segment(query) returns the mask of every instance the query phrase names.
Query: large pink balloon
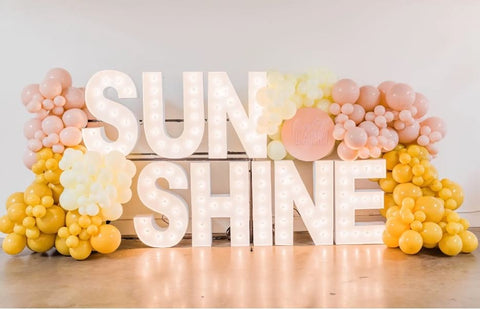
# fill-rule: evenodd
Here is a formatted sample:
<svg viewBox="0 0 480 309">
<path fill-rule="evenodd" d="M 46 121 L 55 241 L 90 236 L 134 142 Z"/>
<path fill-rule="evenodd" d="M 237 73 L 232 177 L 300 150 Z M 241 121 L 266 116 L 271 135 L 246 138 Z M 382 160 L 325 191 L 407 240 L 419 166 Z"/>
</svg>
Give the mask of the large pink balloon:
<svg viewBox="0 0 480 309">
<path fill-rule="evenodd" d="M 376 88 L 374 86 L 366 85 L 368 86 L 364 86 L 360 87 L 359 97 L 356 104 L 360 104 L 365 110 L 366 111 L 372 111 L 380 102 L 380 91 Z"/>
<path fill-rule="evenodd" d="M 84 107 L 84 92 L 82 89 L 73 87 L 68 87 L 70 88 L 65 89 L 63 93 L 63 97 L 64 96 L 66 100 L 66 104 L 64 106 L 65 109 L 77 108 L 81 108 L 80 109 Z"/>
<path fill-rule="evenodd" d="M 413 142 L 418 138 L 420 129 L 420 126 L 418 122 L 414 122 L 411 126 L 407 126 L 403 129 L 397 131 L 400 143 L 407 144 Z"/>
<path fill-rule="evenodd" d="M 344 79 L 337 81 L 334 85 L 332 89 L 332 97 L 335 102 L 341 105 L 348 103 L 355 103 L 359 97 L 360 90 L 357 84 L 353 80 L 349 79 Z"/>
<path fill-rule="evenodd" d="M 346 133 L 345 134 L 344 141 L 345 143 L 349 148 L 357 150 L 365 146 L 367 142 L 368 136 L 366 132 L 363 128 L 359 127 L 355 127 L 348 129 Z"/>
<path fill-rule="evenodd" d="M 82 128 L 86 127 L 88 120 L 87 116 L 83 110 L 77 108 L 73 108 L 66 111 L 63 115 L 62 119 L 66 127 L 71 127 Z"/>
<path fill-rule="evenodd" d="M 36 153 L 31 151 L 27 149 L 24 154 L 23 157 L 23 161 L 25 165 L 28 169 L 31 169 L 34 163 L 35 164 L 37 162 L 38 158 Z"/>
<path fill-rule="evenodd" d="M 24 125 L 24 135 L 27 139 L 31 139 L 35 137 L 35 133 L 39 130 L 41 130 L 41 123 L 42 123 L 40 119 L 33 118 L 33 119 L 28 120 Z"/>
<path fill-rule="evenodd" d="M 437 117 L 430 117 L 421 122 L 422 127 L 423 126 L 427 125 L 426 126 L 430 127 L 431 131 L 434 132 L 436 131 L 441 133 L 443 138 L 444 137 L 445 137 L 447 131 L 445 122 L 441 118 Z"/>
<path fill-rule="evenodd" d="M 62 68 L 53 68 L 47 72 L 45 79 L 51 79 L 59 81 L 61 84 L 62 88 L 66 88 L 71 86 L 72 84 L 72 80 L 71 76 L 69 72 Z"/>
<path fill-rule="evenodd" d="M 353 111 L 349 116 L 349 118 L 355 122 L 355 124 L 358 124 L 364 120 L 365 115 L 365 111 L 364 107 L 358 104 L 354 104 L 353 107 Z"/>
<path fill-rule="evenodd" d="M 415 98 L 415 100 L 413 106 L 417 109 L 417 113 L 414 116 L 414 118 L 418 119 L 422 117 L 427 113 L 429 106 L 429 102 L 427 98 L 422 94 L 420 93 L 416 93 Z"/>
<path fill-rule="evenodd" d="M 415 100 L 415 93 L 413 89 L 409 85 L 402 83 L 397 83 L 390 88 L 386 93 L 386 102 L 389 107 L 395 110 L 400 111 L 411 108 Z"/>
<path fill-rule="evenodd" d="M 345 161 L 351 161 L 355 160 L 358 156 L 358 151 L 352 149 L 347 146 L 346 146 L 344 142 L 342 142 L 338 145 L 337 149 L 337 153 L 340 158 Z"/>
<path fill-rule="evenodd" d="M 40 92 L 45 98 L 52 99 L 56 96 L 61 94 L 62 90 L 62 86 L 60 82 L 56 80 L 50 79 L 45 79 L 39 86 L 39 90 Z"/>
<path fill-rule="evenodd" d="M 384 105 L 384 106 L 388 105 L 386 103 L 386 94 L 392 87 L 395 83 L 396 82 L 390 81 L 385 81 L 376 86 L 380 93 L 380 104 Z"/>
<path fill-rule="evenodd" d="M 82 134 L 80 129 L 75 127 L 66 127 L 61 131 L 60 136 L 60 141 L 63 145 L 68 146 L 75 146 L 81 143 L 82 139 Z"/>
<path fill-rule="evenodd" d="M 335 144 L 335 140 L 333 136 L 334 124 L 329 115 L 325 112 L 316 108 L 301 108 L 296 113 L 294 117 L 284 122 L 281 133 L 282 141 L 288 153 L 299 160 L 306 161 L 314 161 L 322 158 L 329 154 L 333 149 Z"/>
<path fill-rule="evenodd" d="M 61 119 L 57 116 L 47 116 L 42 122 L 42 129 L 47 135 L 52 133 L 56 133 L 59 134 L 60 132 L 63 128 L 63 123 Z"/>
<path fill-rule="evenodd" d="M 26 105 L 30 102 L 35 94 L 41 95 L 40 94 L 39 89 L 39 85 L 37 84 L 31 84 L 27 86 L 22 90 L 21 99 L 23 104 Z"/>
</svg>

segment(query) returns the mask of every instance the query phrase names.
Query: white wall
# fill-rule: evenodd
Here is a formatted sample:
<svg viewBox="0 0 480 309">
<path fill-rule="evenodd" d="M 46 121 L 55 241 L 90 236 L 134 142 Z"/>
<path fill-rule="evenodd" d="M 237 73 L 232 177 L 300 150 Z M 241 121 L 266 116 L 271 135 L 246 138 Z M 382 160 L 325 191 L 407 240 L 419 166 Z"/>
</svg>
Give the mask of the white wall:
<svg viewBox="0 0 480 309">
<path fill-rule="evenodd" d="M 2 135 L 0 201 L 4 201 L 11 192 L 25 189 L 34 176 L 22 165 L 21 158 L 26 142 L 23 136 L 23 124 L 29 117 L 18 98 L 24 85 L 40 81 L 50 67 L 63 66 L 72 73 L 75 85 L 85 85 L 91 75 L 102 69 L 116 69 L 129 73 L 140 88 L 141 71 L 163 71 L 166 78 L 165 93 L 171 105 L 171 117 L 178 117 L 181 93 L 181 71 L 227 71 L 241 96 L 245 99 L 247 72 L 273 69 L 299 71 L 326 66 L 342 77 L 350 77 L 361 83 L 375 84 L 388 79 L 409 83 L 431 100 L 430 114 L 444 117 L 450 131 L 440 146 L 440 155 L 434 162 L 442 176 L 451 178 L 464 186 L 466 197 L 462 211 L 471 213 L 467 216 L 480 226 L 480 161 L 478 157 L 480 146 L 480 133 L 477 133 L 480 111 L 480 2 L 470 1 L 264 1 L 253 0 L 243 1 L 38 1 L 1 0 L 0 5 L 0 64 L 1 114 L 0 128 Z M 139 104 L 134 108 L 140 113 L 141 108 Z M 0 216 L 6 212 L 1 205 Z"/>
</svg>

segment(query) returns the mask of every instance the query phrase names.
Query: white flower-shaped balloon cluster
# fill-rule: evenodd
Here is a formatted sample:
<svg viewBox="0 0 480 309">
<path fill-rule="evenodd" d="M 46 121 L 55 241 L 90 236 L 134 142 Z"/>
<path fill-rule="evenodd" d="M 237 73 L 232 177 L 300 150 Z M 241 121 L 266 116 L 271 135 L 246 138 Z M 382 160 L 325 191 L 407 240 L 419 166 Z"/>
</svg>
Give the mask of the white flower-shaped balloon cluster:
<svg viewBox="0 0 480 309">
<path fill-rule="evenodd" d="M 122 204 L 128 202 L 132 196 L 131 188 L 132 179 L 136 172 L 136 168 L 133 162 L 126 159 L 124 155 L 116 151 L 111 152 L 105 155 L 97 152 L 89 151 L 85 153 L 81 151 L 69 148 L 65 152 L 63 157 L 58 166 L 64 171 L 60 178 L 60 182 L 64 186 L 64 190 L 60 197 L 60 205 L 67 210 L 73 210 L 77 209 L 81 215 L 85 215 L 94 216 L 100 214 L 104 220 L 115 220 L 119 218 L 123 211 Z"/>
</svg>

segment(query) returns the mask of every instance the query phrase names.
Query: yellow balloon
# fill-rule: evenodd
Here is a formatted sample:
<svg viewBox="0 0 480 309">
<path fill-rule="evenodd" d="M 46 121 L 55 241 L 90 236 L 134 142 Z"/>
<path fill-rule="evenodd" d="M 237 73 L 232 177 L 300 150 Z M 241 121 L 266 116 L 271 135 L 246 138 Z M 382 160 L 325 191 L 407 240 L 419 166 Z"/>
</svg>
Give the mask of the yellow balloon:
<svg viewBox="0 0 480 309">
<path fill-rule="evenodd" d="M 45 196 L 52 196 L 52 191 L 46 184 L 36 183 L 32 183 L 25 191 L 24 196 L 25 201 L 29 195 L 35 195 L 41 198 Z M 40 200 L 39 202 L 36 204 L 40 204 Z"/>
<path fill-rule="evenodd" d="M 399 162 L 399 155 L 397 151 L 391 151 L 384 154 L 383 157 L 386 161 L 386 168 L 391 171 Z"/>
<path fill-rule="evenodd" d="M 76 222 L 72 223 L 69 227 L 69 230 L 70 234 L 75 235 L 75 236 L 79 234 L 81 232 L 81 228 L 79 224 Z"/>
<path fill-rule="evenodd" d="M 465 253 L 470 253 L 476 250 L 478 246 L 478 240 L 475 234 L 470 231 L 466 231 L 459 232 L 458 236 L 460 236 L 463 245 L 462 248 L 462 252 Z"/>
<path fill-rule="evenodd" d="M 389 207 L 387 211 L 386 212 L 386 218 L 389 219 L 393 218 L 398 216 L 399 212 L 399 207 L 395 205 L 390 207 Z"/>
<path fill-rule="evenodd" d="M 398 164 L 393 168 L 392 172 L 392 176 L 395 181 L 399 183 L 407 183 L 411 181 L 413 176 L 412 169 L 408 164 Z"/>
<path fill-rule="evenodd" d="M 382 209 L 380 209 L 380 214 L 381 212 L 382 216 L 386 217 L 387 212 L 391 207 L 395 206 L 395 202 L 394 202 L 392 194 L 385 193 L 384 196 L 384 208 Z"/>
<path fill-rule="evenodd" d="M 7 198 L 6 205 L 7 210 L 9 206 L 16 203 L 24 203 L 24 193 L 22 192 L 16 192 L 12 194 Z"/>
<path fill-rule="evenodd" d="M 70 255 L 69 251 L 69 247 L 66 244 L 66 239 L 58 236 L 56 236 L 55 243 L 55 247 L 58 252 L 63 255 L 68 256 Z"/>
<path fill-rule="evenodd" d="M 33 251 L 42 253 L 47 251 L 53 247 L 54 245 L 55 240 L 56 236 L 55 234 L 50 234 L 40 233 L 39 237 L 38 237 L 34 239 L 30 238 L 27 239 L 27 244 L 29 248 Z"/>
<path fill-rule="evenodd" d="M 394 237 L 399 238 L 402 234 L 404 232 L 410 228 L 408 224 L 404 223 L 399 217 L 393 217 L 395 218 L 388 219 L 386 222 L 385 227 L 389 234 L 393 236 Z"/>
<path fill-rule="evenodd" d="M 40 232 L 38 228 L 35 226 L 36 227 L 28 228 L 27 228 L 25 233 L 27 237 L 27 238 L 31 239 L 35 239 L 39 237 L 40 236 Z"/>
<path fill-rule="evenodd" d="M 42 148 L 41 150 L 37 152 L 37 156 L 39 159 L 40 160 L 47 160 L 53 157 L 53 150 L 52 152 L 51 148 Z"/>
<path fill-rule="evenodd" d="M 407 254 L 414 254 L 418 253 L 421 249 L 423 244 L 423 240 L 421 236 L 418 232 L 411 230 L 407 230 L 400 236 L 399 241 L 399 246 L 402 251 L 403 252 Z"/>
<path fill-rule="evenodd" d="M 14 224 L 8 217 L 7 215 L 0 217 L 0 232 L 7 234 L 9 234 L 13 232 Z"/>
<path fill-rule="evenodd" d="M 41 218 L 37 218 L 36 221 L 37 226 L 42 232 L 46 233 L 53 234 L 57 233 L 58 229 L 63 226 L 64 226 L 65 222 L 65 211 L 61 207 L 57 206 L 53 206 L 46 209 L 46 214 Z"/>
<path fill-rule="evenodd" d="M 15 224 L 13 231 L 15 233 L 21 235 L 26 235 L 26 230 L 25 226 L 24 226 L 20 224 Z"/>
<path fill-rule="evenodd" d="M 56 170 L 58 167 L 58 161 L 56 160 L 57 159 L 51 158 L 47 160 L 46 161 L 45 165 L 48 170 Z"/>
<path fill-rule="evenodd" d="M 443 217 L 445 212 L 443 203 L 442 203 L 441 199 L 429 196 L 424 196 L 417 199 L 414 211 L 423 211 L 426 216 L 426 221 L 431 221 L 437 223 L 441 221 Z"/>
<path fill-rule="evenodd" d="M 53 206 L 54 202 L 54 201 L 53 197 L 49 196 L 45 196 L 41 198 L 41 204 L 45 207 L 47 208 Z"/>
<path fill-rule="evenodd" d="M 78 221 L 78 220 L 80 216 L 77 210 L 73 210 L 75 211 L 68 211 L 66 215 L 66 225 L 67 227 Z"/>
<path fill-rule="evenodd" d="M 102 225 L 99 227 L 99 231 L 97 235 L 92 235 L 90 241 L 92 245 L 93 249 L 101 253 L 106 254 L 114 252 L 119 246 L 121 242 L 121 235 L 119 231 L 115 226 L 111 225 Z"/>
<path fill-rule="evenodd" d="M 32 212 L 33 216 L 35 216 L 37 218 L 41 218 L 46 215 L 46 208 L 42 205 L 37 205 L 33 207 Z"/>
<path fill-rule="evenodd" d="M 25 247 L 26 243 L 26 237 L 15 233 L 11 233 L 7 235 L 3 241 L 2 246 L 3 249 L 7 254 L 14 255 L 19 253 L 22 252 Z"/>
<path fill-rule="evenodd" d="M 91 254 L 92 248 L 92 247 L 89 241 L 84 240 L 80 240 L 78 246 L 74 248 L 69 248 L 69 252 L 72 257 L 77 260 L 83 260 L 87 258 Z"/>
<path fill-rule="evenodd" d="M 461 237 L 457 235 L 444 234 L 438 245 L 441 251 L 445 254 L 451 256 L 455 256 L 459 254 L 462 250 L 463 245 Z"/>
<path fill-rule="evenodd" d="M 66 245 L 70 248 L 76 248 L 79 244 L 79 240 L 77 236 L 71 235 L 66 239 Z"/>
<path fill-rule="evenodd" d="M 52 192 L 54 200 L 54 201 L 57 205 L 59 202 L 60 195 L 61 195 L 64 189 L 62 185 L 60 184 L 53 184 L 51 183 L 48 185 Z"/>
<path fill-rule="evenodd" d="M 67 227 L 64 226 L 64 227 L 59 228 L 58 232 L 57 233 L 59 237 L 64 238 L 68 238 L 66 237 L 70 236 L 70 233 Z"/>
<path fill-rule="evenodd" d="M 422 196 L 422 190 L 417 186 L 411 183 L 403 183 L 405 184 L 400 184 L 396 186 L 393 192 L 393 196 L 394 200 L 397 205 L 401 205 L 404 198 L 406 197 L 410 197 L 414 199 L 416 199 Z"/>
<path fill-rule="evenodd" d="M 437 243 L 442 239 L 443 233 L 441 227 L 437 224 L 433 222 L 424 222 L 422 231 L 420 232 L 424 242 L 424 244 L 427 244 L 436 246 Z"/>
<path fill-rule="evenodd" d="M 381 188 L 384 192 L 390 193 L 393 192 L 394 189 L 398 183 L 393 179 L 392 174 L 393 173 L 388 172 L 386 176 L 386 178 L 382 179 L 379 180 L 379 184 Z"/>
<path fill-rule="evenodd" d="M 382 238 L 384 243 L 387 247 L 394 248 L 398 247 L 399 243 L 398 242 L 398 238 L 394 237 L 386 230 L 384 230 Z"/>
<path fill-rule="evenodd" d="M 23 226 L 27 227 L 25 228 L 30 228 L 34 227 L 36 223 L 35 218 L 31 217 L 33 216 L 27 216 L 29 217 L 25 217 L 22 222 Z"/>
<path fill-rule="evenodd" d="M 56 172 L 51 170 L 47 170 L 44 174 L 45 180 L 50 183 L 54 184 L 58 184 L 60 183 L 59 178 L 60 180 L 60 172 Z"/>
<path fill-rule="evenodd" d="M 21 203 L 17 203 L 10 205 L 10 206 L 7 211 L 7 215 L 9 220 L 13 222 L 20 223 L 21 223 L 26 216 L 26 212 L 25 211 L 26 207 L 25 204 Z"/>
<path fill-rule="evenodd" d="M 83 215 L 79 218 L 78 222 L 80 226 L 80 227 L 85 228 L 86 228 L 91 224 L 91 220 L 89 216 L 85 215 Z"/>
<path fill-rule="evenodd" d="M 98 226 L 93 224 L 89 226 L 88 225 L 87 232 L 90 235 L 94 235 L 98 234 L 99 230 Z"/>
</svg>

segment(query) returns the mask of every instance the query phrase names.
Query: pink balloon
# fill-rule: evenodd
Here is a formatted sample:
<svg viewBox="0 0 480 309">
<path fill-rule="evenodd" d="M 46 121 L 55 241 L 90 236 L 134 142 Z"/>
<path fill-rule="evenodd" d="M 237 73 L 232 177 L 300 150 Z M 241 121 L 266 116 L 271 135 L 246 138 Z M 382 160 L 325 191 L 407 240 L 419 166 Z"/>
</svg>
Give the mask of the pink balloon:
<svg viewBox="0 0 480 309">
<path fill-rule="evenodd" d="M 47 138 L 50 144 L 51 143 L 52 145 L 55 144 L 59 143 L 60 139 L 58 134 L 54 133 L 50 133 L 52 134 L 49 134 Z"/>
<path fill-rule="evenodd" d="M 33 118 L 29 120 L 24 124 L 24 136 L 28 139 L 36 138 L 35 137 L 35 133 L 39 130 L 41 130 L 41 120 Z"/>
<path fill-rule="evenodd" d="M 66 100 L 66 104 L 64 106 L 65 109 L 78 108 L 83 108 L 84 106 L 85 99 L 84 98 L 84 92 L 82 89 L 73 87 L 68 87 L 70 88 L 65 89 L 63 93 L 63 97 L 64 96 Z"/>
<path fill-rule="evenodd" d="M 42 106 L 45 110 L 49 110 L 53 109 L 55 105 L 54 106 L 54 102 L 50 99 L 45 99 L 44 101 L 43 99 Z"/>
<path fill-rule="evenodd" d="M 362 106 L 358 104 L 354 104 L 353 107 L 353 111 L 349 116 L 349 118 L 355 122 L 357 124 L 358 124 L 364 120 L 365 114 L 365 110 Z"/>
<path fill-rule="evenodd" d="M 379 129 L 373 122 L 369 121 L 365 121 L 361 123 L 360 122 L 359 127 L 365 130 L 368 136 L 378 136 L 379 134 Z"/>
<path fill-rule="evenodd" d="M 380 91 L 376 88 L 374 86 L 366 85 L 368 86 L 364 86 L 360 87 L 359 91 L 359 97 L 357 101 L 357 104 L 361 105 L 365 110 L 366 111 L 371 111 L 375 108 L 374 107 L 380 104 Z"/>
<path fill-rule="evenodd" d="M 421 146 L 427 146 L 430 142 L 430 138 L 425 135 L 420 135 L 417 140 L 417 143 Z"/>
<path fill-rule="evenodd" d="M 39 89 L 39 85 L 37 84 L 30 84 L 23 89 L 21 95 L 21 99 L 23 104 L 26 105 L 32 100 L 34 95 L 36 94 L 40 95 Z"/>
<path fill-rule="evenodd" d="M 300 108 L 296 113 L 294 117 L 285 121 L 282 127 L 281 132 L 282 141 L 288 153 L 299 160 L 306 161 L 314 161 L 322 158 L 331 153 L 336 141 L 333 136 L 334 124 L 329 115 L 325 112 L 316 108 Z"/>
<path fill-rule="evenodd" d="M 442 118 L 436 117 L 430 117 L 421 122 L 422 127 L 423 126 L 427 126 L 430 127 L 431 131 L 434 132 L 436 131 L 441 133 L 444 138 L 446 134 L 446 125 Z"/>
<path fill-rule="evenodd" d="M 40 129 L 34 133 L 34 138 L 40 140 L 41 140 L 47 135 Z"/>
<path fill-rule="evenodd" d="M 424 95 L 420 93 L 416 93 L 415 98 L 415 100 L 413 106 L 416 108 L 417 112 L 418 113 L 414 114 L 414 118 L 418 119 L 422 117 L 427 113 L 429 106 L 429 102 L 427 98 Z"/>
<path fill-rule="evenodd" d="M 415 100 L 415 93 L 413 89 L 409 85 L 402 83 L 397 83 L 390 88 L 386 93 L 386 102 L 389 107 L 395 110 L 400 111 L 411 108 Z"/>
<path fill-rule="evenodd" d="M 345 103 L 345 104 L 341 106 L 341 109 L 342 113 L 343 113 L 347 115 L 351 115 L 349 114 L 353 113 L 354 109 L 353 104 L 349 103 Z"/>
<path fill-rule="evenodd" d="M 42 148 L 42 144 L 39 140 L 35 139 L 29 139 L 27 143 L 27 148 L 32 151 L 36 152 L 40 150 Z"/>
<path fill-rule="evenodd" d="M 431 155 L 435 156 L 437 155 L 439 151 L 436 145 L 430 144 L 426 146 L 426 147 L 430 154 L 433 154 Z"/>
<path fill-rule="evenodd" d="M 64 128 L 63 123 L 61 119 L 57 116 L 47 116 L 42 122 L 42 130 L 47 134 L 56 133 L 58 134 Z"/>
<path fill-rule="evenodd" d="M 39 90 L 40 92 L 45 98 L 52 99 L 56 96 L 61 94 L 62 90 L 62 86 L 60 82 L 56 80 L 50 79 L 45 79 L 39 86 Z"/>
<path fill-rule="evenodd" d="M 66 99 L 63 96 L 59 95 L 61 96 L 56 96 L 53 101 L 55 106 L 63 107 L 66 103 Z"/>
<path fill-rule="evenodd" d="M 344 142 L 342 142 L 338 145 L 337 149 L 337 153 L 340 158 L 345 161 L 351 161 L 355 160 L 358 156 L 358 151 L 352 149 L 347 146 L 346 146 Z"/>
<path fill-rule="evenodd" d="M 88 120 L 87 115 L 80 109 L 74 108 L 66 111 L 63 115 L 62 119 L 66 127 L 70 127 L 68 126 L 79 128 L 83 128 L 87 126 Z"/>
<path fill-rule="evenodd" d="M 75 127 L 66 127 L 61 131 L 60 136 L 60 141 L 63 145 L 68 146 L 75 146 L 81 143 L 82 141 L 82 134 L 80 129 Z"/>
<path fill-rule="evenodd" d="M 348 121 L 345 121 L 343 125 L 344 129 L 349 130 L 347 129 L 354 128 L 356 126 L 354 121 L 350 119 L 346 120 Z"/>
<path fill-rule="evenodd" d="M 347 146 L 352 149 L 357 150 L 365 146 L 367 141 L 368 136 L 365 130 L 359 127 L 354 127 L 349 129 L 348 129 L 345 135 L 344 141 L 346 145 Z"/>
<path fill-rule="evenodd" d="M 418 122 L 414 122 L 414 124 L 407 126 L 403 129 L 397 131 L 399 138 L 399 142 L 405 144 L 406 144 L 410 143 L 414 141 L 418 138 L 420 129 L 420 124 L 419 126 Z"/>
<path fill-rule="evenodd" d="M 348 103 L 355 103 L 359 97 L 360 91 L 358 86 L 353 80 L 349 79 L 344 79 L 337 81 L 334 85 L 332 89 L 332 97 L 335 102 L 341 105 Z"/>
<path fill-rule="evenodd" d="M 41 110 L 37 112 L 35 118 L 41 120 L 42 120 L 48 116 L 49 114 L 49 112 L 43 109 L 41 109 Z"/>
<path fill-rule="evenodd" d="M 52 146 L 52 151 L 55 153 L 63 153 L 63 152 L 65 148 L 62 144 L 56 144 Z"/>
<path fill-rule="evenodd" d="M 66 88 L 71 86 L 72 84 L 72 80 L 71 76 L 69 72 L 62 68 L 53 68 L 47 72 L 45 79 L 50 79 L 58 81 L 61 83 L 62 88 Z"/>
<path fill-rule="evenodd" d="M 334 115 L 338 115 L 341 111 L 341 109 L 340 105 L 336 103 L 331 103 L 333 104 L 330 104 L 329 108 L 329 112 Z"/>
<path fill-rule="evenodd" d="M 395 83 L 396 82 L 390 81 L 385 81 L 383 82 L 377 86 L 378 91 L 379 89 L 380 95 L 380 104 L 384 105 L 384 106 L 388 105 L 386 103 L 386 94 L 392 87 Z"/>
<path fill-rule="evenodd" d="M 26 106 L 28 112 L 33 113 L 39 112 L 42 108 L 42 103 L 40 101 L 34 100 L 32 99 Z"/>
<path fill-rule="evenodd" d="M 25 165 L 28 169 L 31 169 L 34 163 L 35 164 L 37 162 L 38 158 L 36 153 L 31 151 L 27 149 L 24 154 L 23 157 L 23 161 Z"/>
<path fill-rule="evenodd" d="M 57 106 L 53 108 L 51 112 L 53 112 L 51 113 L 58 116 L 62 116 L 62 115 L 64 112 L 64 108 L 60 106 Z"/>
<path fill-rule="evenodd" d="M 366 147 L 364 147 L 359 150 L 358 151 L 358 156 L 362 159 L 366 159 L 370 157 L 370 150 Z"/>
</svg>

